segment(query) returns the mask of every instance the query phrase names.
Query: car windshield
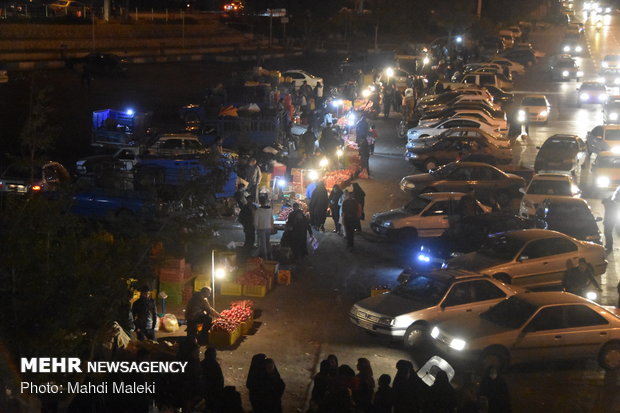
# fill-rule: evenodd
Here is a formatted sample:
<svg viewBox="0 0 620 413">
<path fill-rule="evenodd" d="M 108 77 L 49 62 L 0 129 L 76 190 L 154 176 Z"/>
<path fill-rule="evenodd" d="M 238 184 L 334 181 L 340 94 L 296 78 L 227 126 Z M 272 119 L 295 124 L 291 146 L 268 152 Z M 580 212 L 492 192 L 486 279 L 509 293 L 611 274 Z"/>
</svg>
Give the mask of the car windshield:
<svg viewBox="0 0 620 413">
<path fill-rule="evenodd" d="M 566 151 L 577 150 L 578 148 L 577 142 L 573 140 L 555 139 L 548 139 L 541 148 L 541 150 L 548 151 Z"/>
<path fill-rule="evenodd" d="M 500 259 L 505 261 L 512 260 L 522 248 L 525 242 L 522 240 L 505 234 L 499 236 L 491 237 L 482 247 L 478 252 L 479 253 L 488 257 Z"/>
<path fill-rule="evenodd" d="M 527 192 L 528 194 L 537 195 L 571 196 L 572 195 L 570 182 L 562 180 L 533 180 L 530 185 Z"/>
<path fill-rule="evenodd" d="M 604 59 L 605 62 L 612 62 L 616 63 L 620 61 L 620 55 L 607 55 L 609 56 L 605 56 Z"/>
<path fill-rule="evenodd" d="M 603 91 L 607 90 L 606 89 L 604 85 L 600 84 L 589 84 L 583 83 L 580 89 L 583 90 Z"/>
<path fill-rule="evenodd" d="M 585 202 L 553 202 L 548 208 L 548 217 L 565 217 L 576 218 L 577 221 L 592 217 L 591 211 L 588 206 Z"/>
<path fill-rule="evenodd" d="M 454 162 L 449 164 L 444 166 L 432 172 L 431 173 L 432 176 L 438 179 L 443 179 L 447 177 L 451 172 L 455 170 L 457 166 Z"/>
<path fill-rule="evenodd" d="M 404 208 L 410 213 L 419 214 L 431 201 L 425 198 L 420 197 L 416 197 L 408 203 L 406 204 Z"/>
<path fill-rule="evenodd" d="M 612 129 L 610 130 L 606 130 L 605 132 L 604 139 L 607 140 L 612 141 L 616 141 L 620 140 L 620 129 Z"/>
<path fill-rule="evenodd" d="M 547 106 L 546 100 L 544 98 L 534 97 L 527 97 L 522 100 L 522 105 L 527 106 Z"/>
<path fill-rule="evenodd" d="M 437 305 L 439 302 L 445 295 L 450 285 L 448 282 L 426 276 L 416 276 L 418 277 L 411 278 L 410 281 L 403 285 L 397 287 L 391 292 L 394 294 L 407 299 L 421 302 L 429 306 Z"/>
<path fill-rule="evenodd" d="M 562 68 L 574 68 L 576 65 L 574 61 L 570 60 L 563 60 L 565 61 L 561 61 L 557 62 L 556 66 Z"/>
<path fill-rule="evenodd" d="M 600 156 L 596 159 L 596 164 L 594 165 L 598 168 L 620 168 L 620 157 L 614 157 Z"/>
<path fill-rule="evenodd" d="M 521 327 L 534 314 L 537 309 L 535 306 L 517 297 L 513 296 L 499 303 L 480 315 L 481 318 L 506 328 L 515 329 Z"/>
</svg>

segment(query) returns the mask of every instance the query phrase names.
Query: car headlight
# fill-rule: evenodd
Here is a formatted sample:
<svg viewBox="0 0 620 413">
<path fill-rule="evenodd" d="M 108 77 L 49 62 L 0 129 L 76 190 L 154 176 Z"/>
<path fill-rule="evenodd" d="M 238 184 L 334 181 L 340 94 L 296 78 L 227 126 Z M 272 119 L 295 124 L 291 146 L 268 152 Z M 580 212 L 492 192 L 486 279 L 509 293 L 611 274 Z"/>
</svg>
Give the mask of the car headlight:
<svg viewBox="0 0 620 413">
<path fill-rule="evenodd" d="M 391 317 L 382 317 L 377 321 L 381 324 L 383 324 L 393 326 L 395 321 L 395 319 Z"/>
<path fill-rule="evenodd" d="M 576 52 L 582 52 L 583 48 L 580 46 L 576 46 L 575 49 Z"/>
<path fill-rule="evenodd" d="M 382 225 L 383 227 L 390 228 L 393 226 L 393 223 L 389 221 L 385 221 L 387 222 L 383 222 Z"/>
<path fill-rule="evenodd" d="M 562 75 L 563 77 L 567 77 L 569 76 L 569 72 L 565 70 L 563 72 L 562 70 Z"/>
<path fill-rule="evenodd" d="M 589 94 L 584 92 L 580 94 L 580 98 L 582 101 L 586 101 L 589 100 L 590 97 Z"/>
<path fill-rule="evenodd" d="M 582 77 L 584 76 L 584 72 L 582 71 L 577 71 L 576 74 L 577 77 Z"/>
<path fill-rule="evenodd" d="M 408 158 L 413 159 L 417 159 L 418 157 L 419 156 L 415 153 L 413 153 L 409 152 L 408 154 Z"/>
<path fill-rule="evenodd" d="M 592 291 L 588 291 L 586 294 L 586 298 L 592 301 L 594 301 L 598 298 L 598 294 L 596 292 Z"/>
<path fill-rule="evenodd" d="M 609 119 L 612 120 L 618 120 L 618 113 L 614 112 L 609 114 Z"/>
<path fill-rule="evenodd" d="M 548 116 L 548 111 L 546 110 L 544 110 L 540 112 L 539 115 L 540 116 L 544 116 L 542 117 Z"/>
<path fill-rule="evenodd" d="M 449 346 L 453 349 L 458 350 L 456 351 L 461 351 L 465 348 L 466 344 L 465 340 L 457 338 L 453 338 L 455 339 L 452 339 Z"/>
<path fill-rule="evenodd" d="M 600 176 L 596 178 L 596 183 L 598 187 L 608 187 L 610 184 L 610 180 L 608 177 L 604 176 Z"/>
<path fill-rule="evenodd" d="M 422 253 L 419 253 L 417 257 L 418 261 L 423 262 L 421 263 L 426 263 L 430 262 L 430 256 L 426 254 Z"/>
<path fill-rule="evenodd" d="M 608 62 L 602 62 L 602 67 L 604 68 L 608 68 L 609 66 Z"/>
<path fill-rule="evenodd" d="M 414 189 L 415 187 L 415 183 L 410 182 L 406 182 L 404 185 L 405 188 L 408 189 Z"/>
<path fill-rule="evenodd" d="M 566 52 L 570 52 L 570 46 L 566 45 L 563 47 L 563 51 Z"/>
<path fill-rule="evenodd" d="M 520 122 L 524 122 L 526 119 L 526 112 L 523 110 L 519 110 L 517 114 L 517 120 Z"/>
<path fill-rule="evenodd" d="M 599 101 L 603 102 L 607 100 L 608 99 L 608 95 L 603 93 L 598 96 Z"/>
<path fill-rule="evenodd" d="M 436 338 L 435 339 L 439 336 L 440 332 L 440 331 L 438 327 L 433 327 L 430 334 L 432 338 Z"/>
<path fill-rule="evenodd" d="M 605 10 L 605 13 L 610 13 L 611 12 L 611 8 L 607 7 Z"/>
</svg>

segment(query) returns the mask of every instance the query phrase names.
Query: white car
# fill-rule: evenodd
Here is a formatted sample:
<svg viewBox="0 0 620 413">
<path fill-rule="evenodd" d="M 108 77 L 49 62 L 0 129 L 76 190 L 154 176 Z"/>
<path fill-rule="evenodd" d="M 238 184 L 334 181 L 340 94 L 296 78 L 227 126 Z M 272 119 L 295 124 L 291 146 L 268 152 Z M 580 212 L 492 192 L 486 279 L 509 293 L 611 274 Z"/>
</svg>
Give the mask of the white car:
<svg viewBox="0 0 620 413">
<path fill-rule="evenodd" d="M 552 360 L 596 358 L 600 366 L 607 370 L 617 370 L 620 366 L 620 319 L 617 309 L 605 308 L 583 298 L 567 292 L 526 292 L 511 296 L 479 315 L 465 315 L 461 317 L 455 317 L 431 328 L 431 336 L 436 347 L 449 356 L 481 363 L 483 367 L 495 366 L 500 369 L 512 364 Z"/>
<path fill-rule="evenodd" d="M 448 106 L 455 105 L 459 103 L 480 103 L 485 105 L 494 110 L 502 110 L 501 105 L 493 103 L 492 98 L 488 98 L 485 94 L 481 94 L 461 93 L 453 99 L 448 102 L 440 103 L 432 103 L 424 102 L 420 103 L 420 109 L 424 111 L 429 111 L 440 110 Z"/>
<path fill-rule="evenodd" d="M 487 113 L 485 111 L 472 109 L 455 109 L 453 114 L 450 118 L 460 118 L 464 117 L 475 118 L 480 120 L 488 124 L 497 128 L 500 133 L 506 133 L 508 129 L 507 119 L 496 118 L 491 116 Z M 432 119 L 420 120 L 418 127 L 422 127 L 429 126 L 437 122 L 442 119 L 436 118 Z"/>
<path fill-rule="evenodd" d="M 441 120 L 429 126 L 412 128 L 407 131 L 407 137 L 409 141 L 422 137 L 431 136 L 439 134 L 446 129 L 459 127 L 478 128 L 492 135 L 499 133 L 499 128 L 472 117 L 462 117 L 458 118 L 452 118 Z"/>
<path fill-rule="evenodd" d="M 531 94 L 533 95 L 525 95 L 522 100 L 517 115 L 518 121 L 523 122 L 539 122 L 546 123 L 549 117 L 551 106 L 545 95 Z"/>
<path fill-rule="evenodd" d="M 459 215 L 459 203 L 464 194 L 460 192 L 436 192 L 421 194 L 415 197 L 404 207 L 374 214 L 371 223 L 371 227 L 374 233 L 396 240 L 409 242 L 421 238 L 440 237 L 449 226 L 449 217 Z M 477 201 L 477 213 L 481 214 L 491 212 L 491 208 Z"/>
<path fill-rule="evenodd" d="M 547 199 L 553 199 L 569 197 L 578 197 L 581 193 L 578 187 L 575 185 L 571 176 L 562 174 L 550 174 L 545 173 L 534 175 L 526 190 L 520 189 L 524 195 L 520 204 L 520 215 L 529 218 L 535 217 L 538 206 Z"/>
<path fill-rule="evenodd" d="M 459 268 L 482 273 L 492 276 L 504 282 L 525 287 L 542 287 L 560 285 L 567 269 L 567 261 L 571 261 L 576 267 L 580 258 L 584 259 L 594 274 L 599 275 L 604 273 L 607 266 L 604 247 L 593 243 L 579 240 L 555 231 L 540 229 L 527 229 L 518 231 L 512 231 L 490 237 L 488 243 L 478 251 L 460 256 L 450 260 L 447 264 L 448 268 Z"/>
<path fill-rule="evenodd" d="M 507 66 L 512 74 L 522 75 L 525 74 L 525 66 L 519 63 L 500 56 L 496 56 L 489 59 L 490 62 L 499 64 L 503 66 Z"/>
<path fill-rule="evenodd" d="M 499 148 L 510 148 L 510 140 L 502 136 L 489 134 L 477 128 L 451 128 L 439 134 L 423 138 L 413 139 L 406 144 L 406 149 L 414 148 L 422 146 L 430 146 L 443 138 L 459 137 L 484 138 L 493 145 Z"/>
<path fill-rule="evenodd" d="M 349 318 L 356 326 L 380 335 L 402 338 L 405 347 L 412 347 L 423 343 L 428 337 L 429 327 L 443 321 L 461 317 L 467 314 L 479 314 L 501 301 L 516 294 L 519 290 L 482 275 L 465 271 L 441 270 L 423 274 L 417 274 L 412 276 L 404 283 L 387 293 L 364 299 L 353 305 L 349 312 Z"/>
<path fill-rule="evenodd" d="M 302 85 L 305 80 L 310 87 L 315 88 L 319 82 L 324 86 L 325 86 L 322 78 L 313 75 L 303 70 L 291 69 L 282 73 L 283 78 L 291 78 L 292 80 L 293 86 L 297 89 L 302 86 Z"/>
<path fill-rule="evenodd" d="M 612 70 L 619 69 L 620 69 L 620 55 L 605 55 L 601 63 L 601 65 L 602 69 Z"/>
</svg>

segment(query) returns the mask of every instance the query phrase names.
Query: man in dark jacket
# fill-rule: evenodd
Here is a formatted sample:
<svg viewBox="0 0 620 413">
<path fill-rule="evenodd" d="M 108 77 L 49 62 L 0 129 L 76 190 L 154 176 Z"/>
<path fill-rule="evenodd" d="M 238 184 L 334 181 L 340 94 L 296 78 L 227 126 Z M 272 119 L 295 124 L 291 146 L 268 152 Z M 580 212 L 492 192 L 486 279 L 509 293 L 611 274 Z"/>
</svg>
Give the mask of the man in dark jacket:
<svg viewBox="0 0 620 413">
<path fill-rule="evenodd" d="M 606 252 L 608 253 L 612 252 L 613 248 L 613 229 L 614 229 L 618 213 L 618 204 L 610 197 L 603 200 L 602 202 L 605 209 L 603 223 L 604 227 L 605 245 Z"/>
<path fill-rule="evenodd" d="M 344 193 L 345 198 L 342 204 L 341 211 L 347 242 L 347 246 L 351 251 L 354 246 L 354 239 L 355 229 L 360 226 L 361 211 L 361 207 L 357 200 L 351 196 L 350 192 L 346 191 Z"/>
<path fill-rule="evenodd" d="M 195 292 L 187 305 L 185 313 L 187 324 L 187 334 L 189 338 L 196 337 L 198 325 L 203 323 L 202 338 L 206 339 L 206 335 L 212 321 L 212 317 L 220 317 L 220 315 L 210 304 L 209 299 L 212 295 L 212 291 L 210 287 L 203 287 L 199 292 Z"/>
<path fill-rule="evenodd" d="M 150 292 L 150 289 L 146 284 L 140 288 L 140 297 L 132 304 L 132 314 L 134 319 L 135 329 L 139 340 L 155 340 L 155 328 L 157 321 L 157 315 L 155 301 L 149 296 Z"/>
</svg>

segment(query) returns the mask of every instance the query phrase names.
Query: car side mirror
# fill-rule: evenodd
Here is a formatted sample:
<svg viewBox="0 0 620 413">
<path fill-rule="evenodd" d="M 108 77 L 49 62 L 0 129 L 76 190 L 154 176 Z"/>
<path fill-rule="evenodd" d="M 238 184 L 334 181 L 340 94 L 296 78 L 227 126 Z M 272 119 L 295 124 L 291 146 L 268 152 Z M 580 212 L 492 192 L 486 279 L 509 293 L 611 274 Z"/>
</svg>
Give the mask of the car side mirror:
<svg viewBox="0 0 620 413">
<path fill-rule="evenodd" d="M 519 262 L 523 262 L 529 259 L 529 257 L 524 255 L 523 255 L 519 257 L 518 260 Z"/>
<path fill-rule="evenodd" d="M 520 193 L 525 194 L 526 194 L 526 192 L 524 188 L 521 187 L 518 189 Z"/>
</svg>

